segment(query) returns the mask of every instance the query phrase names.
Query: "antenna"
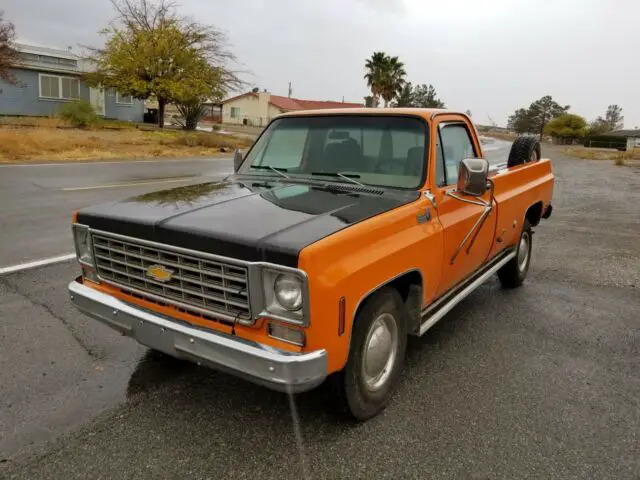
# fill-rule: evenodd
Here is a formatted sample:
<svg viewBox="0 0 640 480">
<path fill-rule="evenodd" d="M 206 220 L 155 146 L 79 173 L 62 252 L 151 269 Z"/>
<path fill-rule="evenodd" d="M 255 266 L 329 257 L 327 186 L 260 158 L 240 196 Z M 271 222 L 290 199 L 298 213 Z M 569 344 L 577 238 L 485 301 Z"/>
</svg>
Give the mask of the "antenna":
<svg viewBox="0 0 640 480">
<path fill-rule="evenodd" d="M 288 88 L 288 98 L 291 98 L 292 96 L 292 83 L 293 82 L 289 81 Z"/>
</svg>

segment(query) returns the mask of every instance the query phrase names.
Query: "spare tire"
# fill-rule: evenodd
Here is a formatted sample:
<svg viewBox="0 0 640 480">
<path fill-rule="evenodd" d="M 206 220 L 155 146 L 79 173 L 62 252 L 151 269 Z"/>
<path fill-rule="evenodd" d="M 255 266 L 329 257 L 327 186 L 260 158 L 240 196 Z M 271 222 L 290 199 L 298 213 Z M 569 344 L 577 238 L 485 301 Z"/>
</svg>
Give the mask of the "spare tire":
<svg viewBox="0 0 640 480">
<path fill-rule="evenodd" d="M 541 158 L 541 149 L 540 144 L 536 136 L 528 135 L 524 135 L 517 138 L 512 145 L 508 159 L 507 166 L 510 167 L 538 160 Z"/>
</svg>

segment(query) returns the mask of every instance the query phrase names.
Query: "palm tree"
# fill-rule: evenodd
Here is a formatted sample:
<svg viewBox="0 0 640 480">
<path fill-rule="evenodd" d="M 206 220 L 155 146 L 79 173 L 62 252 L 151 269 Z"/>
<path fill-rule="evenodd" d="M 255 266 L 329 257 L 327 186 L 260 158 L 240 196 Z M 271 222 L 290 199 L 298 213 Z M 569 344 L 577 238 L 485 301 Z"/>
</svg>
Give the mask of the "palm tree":
<svg viewBox="0 0 640 480">
<path fill-rule="evenodd" d="M 400 94 L 406 82 L 405 78 L 406 74 L 403 64 L 396 55 L 393 57 L 387 57 L 385 60 L 385 66 L 383 72 L 383 82 L 381 95 L 385 102 L 385 108 L 398 95 Z"/>
<path fill-rule="evenodd" d="M 389 57 L 383 52 L 374 52 L 370 58 L 366 60 L 365 65 L 366 71 L 367 71 L 364 77 L 367 81 L 367 86 L 371 89 L 372 97 L 372 103 L 374 107 L 377 107 L 382 92 L 385 76 L 386 78 L 385 70 L 387 66 L 387 60 Z"/>
</svg>

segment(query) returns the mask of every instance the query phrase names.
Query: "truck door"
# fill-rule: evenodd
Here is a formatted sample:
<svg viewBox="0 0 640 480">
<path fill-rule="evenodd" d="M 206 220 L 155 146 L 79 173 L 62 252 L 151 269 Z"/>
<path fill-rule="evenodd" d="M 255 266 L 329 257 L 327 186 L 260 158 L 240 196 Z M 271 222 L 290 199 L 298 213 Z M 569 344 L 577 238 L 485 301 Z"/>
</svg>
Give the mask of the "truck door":
<svg viewBox="0 0 640 480">
<path fill-rule="evenodd" d="M 492 246 L 496 227 L 496 209 L 494 209 L 481 227 L 470 251 L 467 253 L 470 239 L 461 247 L 463 241 L 483 212 L 483 207 L 466 203 L 446 195 L 446 191 L 453 191 L 456 186 L 460 161 L 466 158 L 477 158 L 480 152 L 479 146 L 474 144 L 470 125 L 465 121 L 440 121 L 435 128 L 436 139 L 435 144 L 436 151 L 435 180 L 434 194 L 437 204 L 438 215 L 444 232 L 444 253 L 441 278 L 436 295 L 439 296 L 463 280 L 485 262 Z M 488 200 L 488 192 L 483 199 Z"/>
</svg>

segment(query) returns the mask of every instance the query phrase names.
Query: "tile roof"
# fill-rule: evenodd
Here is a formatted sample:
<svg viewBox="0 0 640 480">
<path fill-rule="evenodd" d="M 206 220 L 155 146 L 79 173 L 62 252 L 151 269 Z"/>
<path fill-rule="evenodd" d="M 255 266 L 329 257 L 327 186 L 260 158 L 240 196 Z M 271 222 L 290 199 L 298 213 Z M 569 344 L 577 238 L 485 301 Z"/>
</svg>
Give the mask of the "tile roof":
<svg viewBox="0 0 640 480">
<path fill-rule="evenodd" d="M 312 109 L 316 110 L 321 109 L 344 108 L 354 108 L 363 107 L 363 104 L 329 101 L 324 101 L 308 100 L 284 97 L 280 96 L 272 95 L 270 97 L 270 103 L 279 109 L 287 111 L 308 110 Z"/>
<path fill-rule="evenodd" d="M 364 104 L 358 103 L 339 102 L 333 101 L 323 101 L 299 99 L 280 96 L 269 94 L 269 103 L 278 108 L 284 111 L 294 111 L 314 109 L 315 110 L 322 109 L 345 108 L 353 108 L 364 107 Z M 248 92 L 225 100 L 221 103 L 226 103 L 250 95 L 256 96 L 259 94 L 252 92 Z"/>
</svg>

